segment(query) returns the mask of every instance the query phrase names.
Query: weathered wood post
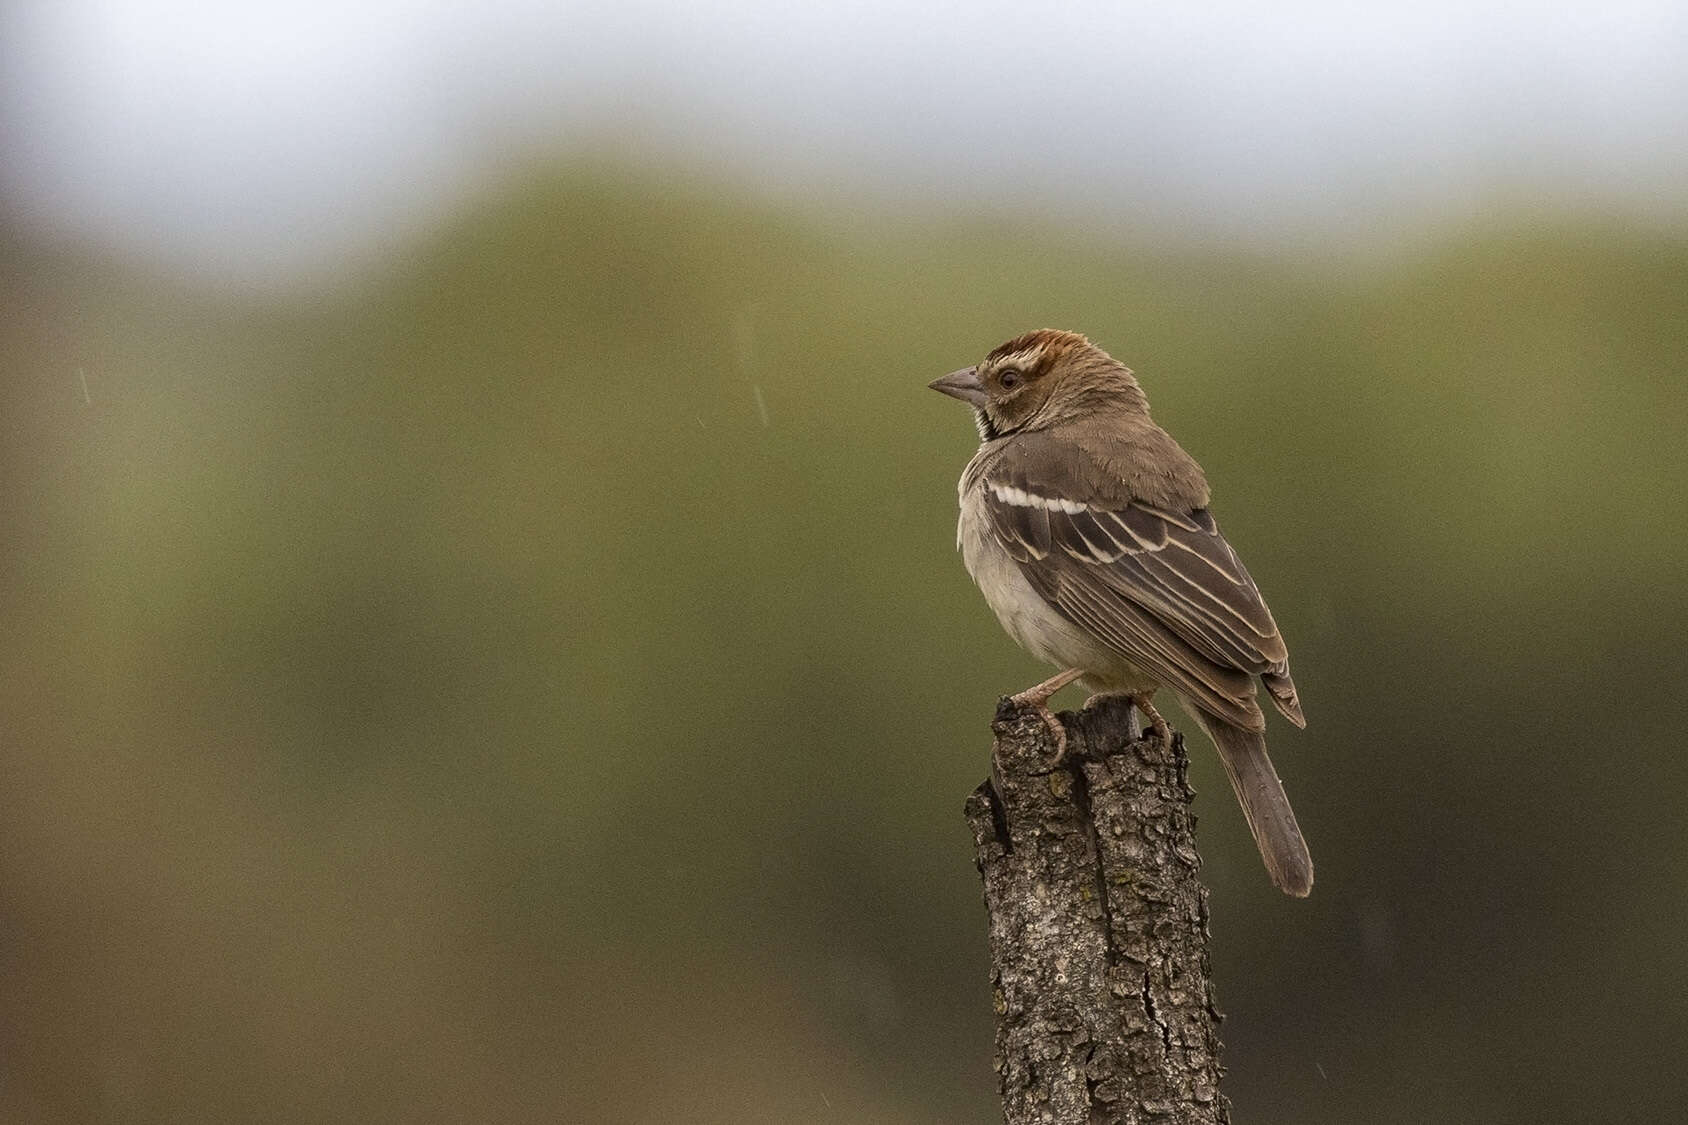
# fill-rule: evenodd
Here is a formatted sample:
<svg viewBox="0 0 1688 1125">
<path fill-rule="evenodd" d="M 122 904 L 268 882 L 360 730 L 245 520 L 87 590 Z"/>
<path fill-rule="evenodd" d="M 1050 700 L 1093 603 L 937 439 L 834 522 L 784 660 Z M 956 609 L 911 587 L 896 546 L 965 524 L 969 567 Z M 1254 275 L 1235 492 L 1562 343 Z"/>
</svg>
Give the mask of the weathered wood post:
<svg viewBox="0 0 1688 1125">
<path fill-rule="evenodd" d="M 1006 1125 L 1075 1125 L 1228 1123 L 1230 1106 L 1220 1091 L 1218 1021 L 1209 978 L 1206 892 L 1200 881 L 1182 736 L 1168 743 L 1142 734 L 1136 713 L 1124 699 L 1110 696 L 1081 712 L 1060 714 L 1068 746 L 1058 765 L 1056 737 L 1037 714 L 1003 699 L 993 723 L 992 776 L 965 802 L 988 910 L 996 1032 L 995 1063 Z"/>
</svg>

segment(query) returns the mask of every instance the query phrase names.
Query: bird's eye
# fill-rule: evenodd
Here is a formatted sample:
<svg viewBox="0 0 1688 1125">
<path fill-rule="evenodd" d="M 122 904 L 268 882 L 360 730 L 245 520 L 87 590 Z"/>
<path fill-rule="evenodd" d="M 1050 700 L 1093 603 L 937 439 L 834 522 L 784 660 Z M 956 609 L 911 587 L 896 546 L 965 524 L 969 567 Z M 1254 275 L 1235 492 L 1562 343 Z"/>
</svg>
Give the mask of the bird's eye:
<svg viewBox="0 0 1688 1125">
<path fill-rule="evenodd" d="M 1019 386 L 1022 382 L 1022 378 L 1017 372 L 1011 371 L 1006 371 L 1000 375 L 999 382 L 1001 387 L 1005 390 L 1011 390 Z"/>
</svg>

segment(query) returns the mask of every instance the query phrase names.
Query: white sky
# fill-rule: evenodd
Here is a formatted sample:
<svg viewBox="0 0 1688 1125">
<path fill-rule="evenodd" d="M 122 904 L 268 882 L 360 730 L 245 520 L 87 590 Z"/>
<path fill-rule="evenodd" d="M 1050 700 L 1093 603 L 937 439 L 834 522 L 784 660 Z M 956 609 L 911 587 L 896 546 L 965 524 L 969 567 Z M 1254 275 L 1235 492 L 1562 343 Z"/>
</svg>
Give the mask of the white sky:
<svg viewBox="0 0 1688 1125">
<path fill-rule="evenodd" d="M 1203 5 L 970 1 L 809 6 L 744 0 L 691 4 L 662 0 L 275 0 L 0 0 L 0 192 L 34 224 L 154 253 L 198 269 L 257 274 L 331 264 L 345 252 L 367 253 L 445 207 L 469 186 L 531 155 L 605 145 L 723 170 L 778 197 L 823 200 L 853 193 L 907 208 L 999 206 L 1236 238 L 1321 230 L 1362 239 L 1416 214 L 1458 212 L 1495 191 L 1659 214 L 1688 213 L 1688 3 L 1633 0 L 1567 5 L 1420 0 L 1409 5 L 1229 2 Z"/>
</svg>

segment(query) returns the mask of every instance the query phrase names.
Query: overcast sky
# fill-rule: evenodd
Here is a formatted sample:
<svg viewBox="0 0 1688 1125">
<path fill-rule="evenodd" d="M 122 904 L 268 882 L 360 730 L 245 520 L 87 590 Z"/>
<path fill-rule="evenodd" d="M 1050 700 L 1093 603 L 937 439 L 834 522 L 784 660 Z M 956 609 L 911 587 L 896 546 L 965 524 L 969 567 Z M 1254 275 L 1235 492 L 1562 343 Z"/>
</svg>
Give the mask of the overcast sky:
<svg viewBox="0 0 1688 1125">
<path fill-rule="evenodd" d="M 742 0 L 689 4 L 660 0 L 245 0 L 15 0 L 0 13 L 0 190 L 31 223 L 157 253 L 192 267 L 255 273 L 331 265 L 345 252 L 365 253 L 444 210 L 466 190 L 537 154 L 610 146 L 723 171 L 778 198 L 824 200 L 851 194 L 906 208 L 1001 206 L 1233 238 L 1328 230 L 1349 238 L 1391 230 L 1407 217 L 1460 211 L 1501 193 L 1667 215 L 1688 210 L 1688 3 L 1633 0 L 1567 5 L 1475 2 L 1214 4 L 872 3 L 812 6 Z"/>
</svg>

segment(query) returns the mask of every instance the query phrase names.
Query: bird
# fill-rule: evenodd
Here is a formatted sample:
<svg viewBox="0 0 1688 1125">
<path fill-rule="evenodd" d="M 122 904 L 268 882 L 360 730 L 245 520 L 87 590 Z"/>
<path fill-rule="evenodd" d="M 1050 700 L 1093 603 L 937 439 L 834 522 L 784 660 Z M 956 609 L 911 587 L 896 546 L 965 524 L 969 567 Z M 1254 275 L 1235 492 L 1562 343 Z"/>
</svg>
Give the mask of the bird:
<svg viewBox="0 0 1688 1125">
<path fill-rule="evenodd" d="M 1077 679 L 1092 693 L 1128 695 L 1163 740 L 1171 736 L 1151 697 L 1164 686 L 1213 741 L 1273 883 L 1289 895 L 1305 898 L 1313 884 L 1313 862 L 1289 801 L 1266 750 L 1264 715 L 1256 699 L 1256 677 L 1279 712 L 1298 728 L 1307 722 L 1289 669 L 1287 647 L 1264 599 L 1211 513 L 1209 483 L 1197 462 L 1152 419 L 1145 393 L 1131 370 L 1079 333 L 1044 328 L 1008 340 L 976 364 L 935 379 L 928 386 L 972 406 L 981 444 L 960 478 L 957 543 L 963 562 L 1005 630 L 1022 648 L 1061 671 L 1013 699 L 1040 712 L 1059 736 L 1062 730 L 1045 705 L 1052 694 Z"/>
</svg>

